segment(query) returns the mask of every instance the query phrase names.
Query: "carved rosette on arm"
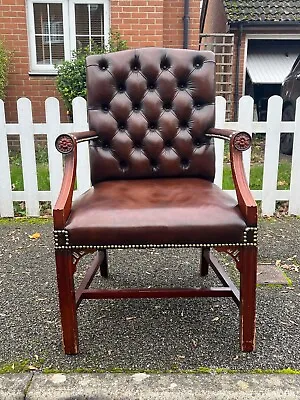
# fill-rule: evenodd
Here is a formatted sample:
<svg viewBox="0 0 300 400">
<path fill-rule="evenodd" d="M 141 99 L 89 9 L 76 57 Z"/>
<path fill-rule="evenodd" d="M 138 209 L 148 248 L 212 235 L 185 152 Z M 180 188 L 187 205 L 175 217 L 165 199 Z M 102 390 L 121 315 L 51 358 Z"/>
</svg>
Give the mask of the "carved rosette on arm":
<svg viewBox="0 0 300 400">
<path fill-rule="evenodd" d="M 70 153 L 73 152 L 75 145 L 75 139 L 69 134 L 62 134 L 58 136 L 55 142 L 55 146 L 56 148 L 60 153 L 65 155 Z"/>
<path fill-rule="evenodd" d="M 236 133 L 233 138 L 233 144 L 236 150 L 241 151 L 245 151 L 247 150 L 251 147 L 252 139 L 249 133 L 241 131 L 241 132 Z"/>
</svg>

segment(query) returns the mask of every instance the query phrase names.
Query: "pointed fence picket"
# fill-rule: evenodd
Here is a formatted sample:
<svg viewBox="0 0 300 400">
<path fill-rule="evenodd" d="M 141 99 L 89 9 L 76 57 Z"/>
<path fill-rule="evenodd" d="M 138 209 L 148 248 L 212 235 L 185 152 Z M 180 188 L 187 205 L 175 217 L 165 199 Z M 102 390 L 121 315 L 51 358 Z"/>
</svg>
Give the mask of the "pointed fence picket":
<svg viewBox="0 0 300 400">
<path fill-rule="evenodd" d="M 40 212 L 39 209 L 38 190 L 37 173 L 34 138 L 31 103 L 29 99 L 25 98 L 20 98 L 17 102 L 17 108 L 19 125 L 20 141 L 21 152 L 24 189 L 24 197 L 27 215 L 34 216 L 39 216 Z"/>
<path fill-rule="evenodd" d="M 2 100 L 0 100 L 0 215 L 7 216 L 14 216 L 13 203 L 12 190 L 10 170 L 8 150 L 6 128 L 4 108 L 4 104 Z"/>
<path fill-rule="evenodd" d="M 73 99 L 73 123 L 61 123 L 60 118 L 59 103 L 56 98 L 48 98 L 45 103 L 46 123 L 33 123 L 32 116 L 31 103 L 29 99 L 22 98 L 17 101 L 18 123 L 14 124 L 5 122 L 4 104 L 0 99 L 0 217 L 12 217 L 14 213 L 13 201 L 25 201 L 27 216 L 37 216 L 40 212 L 39 201 L 50 201 L 53 206 L 59 192 L 62 178 L 63 164 L 62 156 L 56 150 L 54 145 L 56 137 L 62 133 L 88 130 L 86 107 L 86 101 L 81 98 Z M 290 122 L 281 121 L 282 99 L 276 95 L 270 98 L 268 105 L 267 121 L 263 122 L 253 121 L 253 99 L 247 96 L 240 98 L 238 120 L 234 122 L 225 121 L 226 102 L 224 98 L 216 97 L 216 127 L 237 130 L 244 130 L 250 133 L 260 133 L 266 135 L 262 189 L 252 191 L 255 199 L 261 201 L 262 214 L 271 215 L 275 212 L 276 201 L 289 200 L 289 214 L 300 215 L 300 181 L 299 177 L 300 163 L 300 99 L 298 99 L 295 120 Z M 283 132 L 294 132 L 294 143 L 291 167 L 291 177 L 289 190 L 277 190 L 280 135 Z M 34 136 L 41 133 L 47 136 L 50 190 L 42 191 L 38 189 Z M 24 189 L 19 191 L 13 190 L 12 186 L 7 138 L 12 134 L 18 134 L 20 138 Z M 74 196 L 82 193 L 90 187 L 88 148 L 87 143 L 81 143 L 78 148 L 77 189 Z M 222 188 L 223 172 L 224 141 L 216 138 L 215 142 L 216 156 L 216 174 L 215 183 Z M 251 174 L 251 149 L 243 154 L 245 171 L 248 179 Z M 231 195 L 236 196 L 234 190 L 227 190 Z"/>
<path fill-rule="evenodd" d="M 224 139 L 214 139 L 215 149 L 216 168 L 215 181 L 214 179 L 215 184 L 222 188 L 223 175 L 223 171 L 224 145 Z M 220 129 L 225 127 L 226 107 L 226 100 L 222 97 L 218 96 L 216 99 L 216 108 L 219 112 L 216 112 L 215 123 L 215 127 Z"/>
<path fill-rule="evenodd" d="M 299 97 L 296 104 L 295 127 L 295 131 L 298 134 L 294 134 L 293 151 L 292 163 L 291 168 L 290 194 L 289 201 L 289 213 L 295 215 L 300 215 L 300 179 L 299 175 L 300 167 L 300 97 Z"/>
<path fill-rule="evenodd" d="M 46 100 L 45 105 L 46 125 L 47 139 L 48 157 L 49 169 L 50 189 L 51 205 L 53 209 L 56 200 L 58 196 L 62 179 L 63 174 L 63 170 L 62 155 L 56 150 L 55 145 L 55 141 L 57 137 L 60 133 L 60 119 L 59 100 L 53 97 L 51 97 Z"/>
</svg>

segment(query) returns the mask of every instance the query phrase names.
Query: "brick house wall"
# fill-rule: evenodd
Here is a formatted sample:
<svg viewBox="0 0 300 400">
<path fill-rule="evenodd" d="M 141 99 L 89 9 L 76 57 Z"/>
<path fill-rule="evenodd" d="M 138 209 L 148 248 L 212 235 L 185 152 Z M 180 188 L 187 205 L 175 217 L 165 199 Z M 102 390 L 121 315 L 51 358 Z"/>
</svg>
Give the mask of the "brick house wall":
<svg viewBox="0 0 300 400">
<path fill-rule="evenodd" d="M 209 0 L 206 15 L 204 28 L 203 33 L 225 33 L 227 30 L 227 19 L 224 8 L 222 0 Z"/>
<path fill-rule="evenodd" d="M 30 70 L 25 0 L 1 0 L 0 13 L 0 38 L 8 49 L 13 51 L 9 76 L 9 84 L 5 101 L 6 117 L 7 122 L 17 122 L 16 102 L 19 97 L 28 97 L 32 102 L 34 122 L 41 122 L 45 121 L 44 112 L 44 101 L 48 96 L 60 97 L 55 87 L 55 76 L 37 75 L 28 75 Z M 182 48 L 183 40 L 183 20 L 184 0 L 110 0 L 110 25 L 111 29 L 120 33 L 122 38 L 126 40 L 129 48 L 149 46 L 168 47 L 177 47 Z M 190 15 L 189 48 L 198 48 L 199 23 L 200 15 L 200 0 L 190 0 Z M 62 111 L 62 120 L 66 120 L 66 113 Z"/>
</svg>

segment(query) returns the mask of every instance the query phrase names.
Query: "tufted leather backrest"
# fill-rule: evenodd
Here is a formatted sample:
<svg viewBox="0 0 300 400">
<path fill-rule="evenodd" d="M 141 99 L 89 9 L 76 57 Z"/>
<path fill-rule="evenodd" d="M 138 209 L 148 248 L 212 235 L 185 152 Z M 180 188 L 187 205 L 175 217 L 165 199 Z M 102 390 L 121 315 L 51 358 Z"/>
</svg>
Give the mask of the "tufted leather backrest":
<svg viewBox="0 0 300 400">
<path fill-rule="evenodd" d="M 91 179 L 93 185 L 102 180 L 121 179 L 135 179 L 139 178 L 196 176 L 213 181 L 215 170 L 214 150 L 209 139 L 204 134 L 209 128 L 214 126 L 215 99 L 214 54 L 210 52 L 178 49 L 144 48 L 100 55 L 90 56 L 87 59 L 87 93 L 89 128 L 98 134 L 98 138 L 90 142 Z"/>
</svg>

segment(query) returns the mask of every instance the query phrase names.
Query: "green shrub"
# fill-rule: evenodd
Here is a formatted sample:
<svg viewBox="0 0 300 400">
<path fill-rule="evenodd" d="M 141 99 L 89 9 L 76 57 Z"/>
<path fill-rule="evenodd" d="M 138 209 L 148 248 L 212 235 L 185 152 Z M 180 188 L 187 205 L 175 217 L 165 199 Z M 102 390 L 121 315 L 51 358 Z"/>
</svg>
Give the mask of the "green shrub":
<svg viewBox="0 0 300 400">
<path fill-rule="evenodd" d="M 92 45 L 92 49 L 85 47 L 73 52 L 71 61 L 64 61 L 61 65 L 57 67 L 58 73 L 56 84 L 58 90 L 61 95 L 69 114 L 72 112 L 72 101 L 75 97 L 80 96 L 86 99 L 86 77 L 85 60 L 88 55 L 93 54 L 99 54 L 123 50 L 127 48 L 126 41 L 122 40 L 119 33 L 111 33 L 109 42 L 107 46 L 103 48 L 95 44 Z"/>
<path fill-rule="evenodd" d="M 10 54 L 8 50 L 5 47 L 2 41 L 0 41 L 0 99 L 4 100 L 5 94 L 5 90 L 8 83 L 8 76 L 9 60 Z"/>
</svg>

